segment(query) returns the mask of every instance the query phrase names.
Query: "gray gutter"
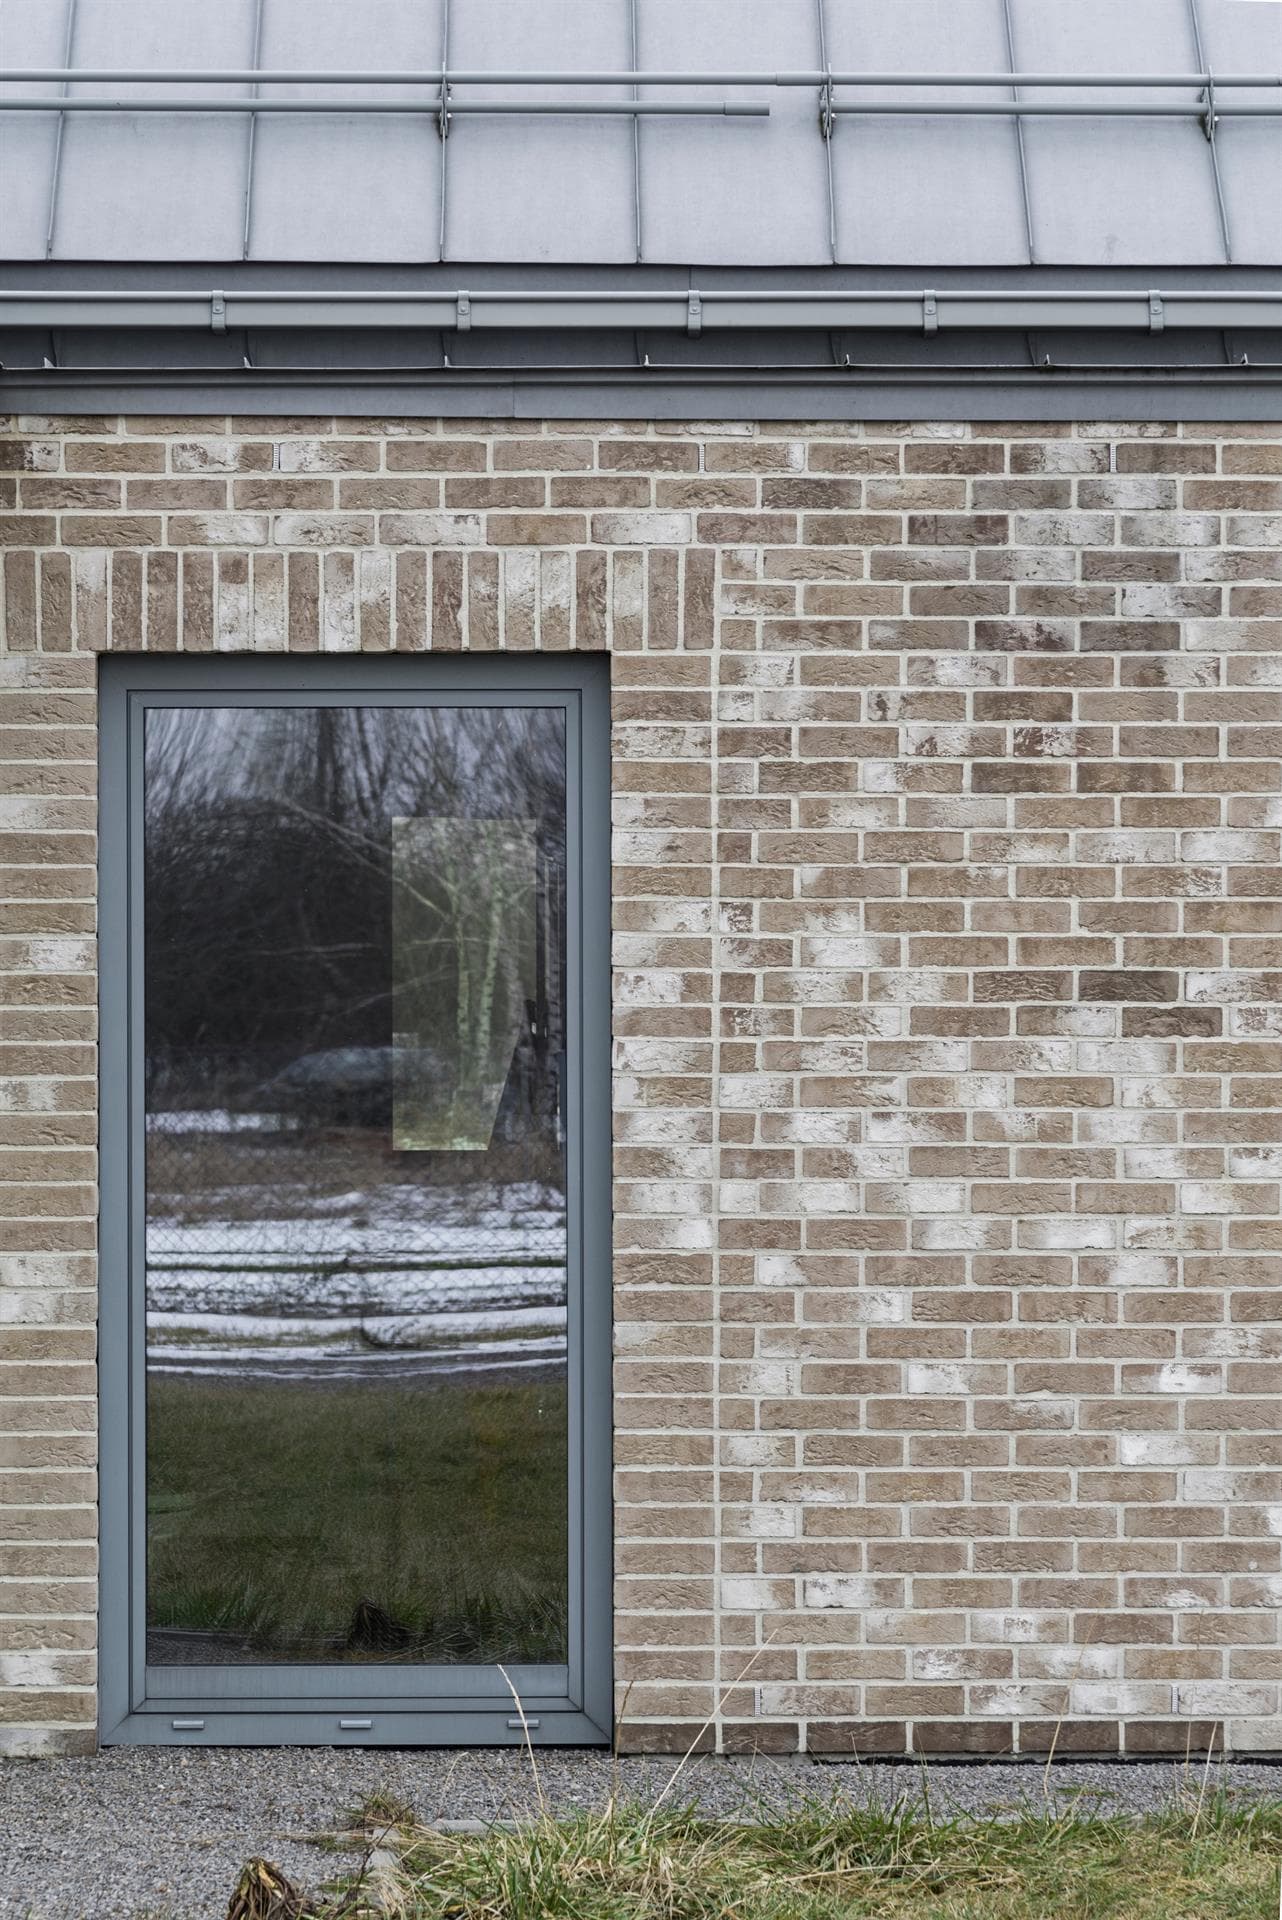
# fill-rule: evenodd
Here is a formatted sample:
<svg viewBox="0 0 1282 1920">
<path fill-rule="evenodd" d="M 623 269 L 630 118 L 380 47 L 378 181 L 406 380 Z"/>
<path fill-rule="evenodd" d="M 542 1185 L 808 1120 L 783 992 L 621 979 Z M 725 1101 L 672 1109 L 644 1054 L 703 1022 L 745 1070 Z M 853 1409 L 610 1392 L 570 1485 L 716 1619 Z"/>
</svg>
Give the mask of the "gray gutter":
<svg viewBox="0 0 1282 1920">
<path fill-rule="evenodd" d="M 31 329 L 228 330 L 341 329 L 522 330 L 675 330 L 694 337 L 717 330 L 896 330 L 928 335 L 954 329 L 1133 331 L 1151 334 L 1180 329 L 1282 328 L 1282 290 L 1161 289 L 1020 291 L 953 288 L 851 291 L 690 289 L 561 289 L 548 291 L 456 288 L 423 291 L 259 290 L 170 290 L 0 289 L 0 327 Z"/>
</svg>

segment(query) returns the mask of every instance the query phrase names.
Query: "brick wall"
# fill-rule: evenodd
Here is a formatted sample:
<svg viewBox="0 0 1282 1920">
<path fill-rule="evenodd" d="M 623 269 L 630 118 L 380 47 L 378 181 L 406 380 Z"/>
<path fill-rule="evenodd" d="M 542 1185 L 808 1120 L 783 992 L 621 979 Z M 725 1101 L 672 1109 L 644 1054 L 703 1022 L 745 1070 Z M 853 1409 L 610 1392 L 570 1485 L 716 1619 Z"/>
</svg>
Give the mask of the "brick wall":
<svg viewBox="0 0 1282 1920">
<path fill-rule="evenodd" d="M 1282 1749 L 1282 1103 L 1282 432 L 1218 426 L 634 426 L 344 420 L 38 419 L 10 421 L 0 460 L 3 935 L 0 939 L 3 1360 L 0 1364 L 0 1713 L 10 1745 L 84 1745 L 93 1719 L 94 655 L 104 649 L 610 648 L 614 691 L 618 1669 L 631 1747 L 682 1745 L 710 1715 L 730 1748 L 1042 1753 L 1062 1716 L 1059 1750 Z"/>
</svg>

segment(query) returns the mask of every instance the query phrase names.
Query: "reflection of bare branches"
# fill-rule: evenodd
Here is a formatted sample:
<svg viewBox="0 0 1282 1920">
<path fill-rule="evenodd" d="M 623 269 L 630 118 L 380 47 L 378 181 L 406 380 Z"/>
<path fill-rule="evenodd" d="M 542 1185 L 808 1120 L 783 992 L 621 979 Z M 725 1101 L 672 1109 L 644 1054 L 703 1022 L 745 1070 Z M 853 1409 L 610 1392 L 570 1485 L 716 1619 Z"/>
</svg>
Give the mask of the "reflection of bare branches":
<svg viewBox="0 0 1282 1920">
<path fill-rule="evenodd" d="M 282 817 L 295 817 L 313 827 L 319 836 L 329 836 L 342 843 L 352 860 L 383 878 L 388 869 L 388 845 L 385 833 L 378 837 L 369 831 L 350 828 L 312 809 L 282 798 L 278 803 Z M 412 892 L 417 905 L 444 921 L 446 915 L 435 904 L 427 893 L 415 887 L 408 878 L 402 878 L 397 883 Z"/>
<path fill-rule="evenodd" d="M 437 818 L 395 820 L 393 843 L 393 985 L 397 1052 L 393 1128 L 401 1145 L 483 1145 L 490 1139 L 501 1095 L 523 1037 L 537 1021 L 537 826 L 531 820 L 452 820 Z M 413 1049 L 444 1045 L 446 1016 L 452 1003 L 454 1018 L 449 1070 L 429 1076 Z M 428 892 L 440 895 L 444 908 L 421 912 L 419 903 Z M 528 1062 L 522 1062 L 527 1100 L 531 1091 Z"/>
<path fill-rule="evenodd" d="M 151 710 L 147 723 L 147 808 L 149 821 L 178 812 L 196 813 L 234 801 L 288 800 L 306 805 L 334 824 L 374 829 L 391 814 L 545 815 L 559 808 L 564 789 L 564 745 L 559 713 L 541 708 L 293 707 Z"/>
<path fill-rule="evenodd" d="M 412 817 L 474 822 L 479 842 L 503 820 L 532 822 L 537 856 L 529 871 L 543 941 L 538 993 L 558 1035 L 562 1026 L 559 918 L 563 884 L 565 747 L 561 714 L 548 708 L 285 705 L 152 709 L 146 721 L 145 788 L 148 1075 L 153 1094 L 168 1106 L 243 1105 L 261 1083 L 304 1054 L 332 1047 L 388 1047 L 392 1038 L 394 985 L 440 1003 L 435 1016 L 483 1038 L 485 1019 L 516 991 L 522 972 L 504 946 L 504 924 L 530 910 L 478 856 L 392 876 L 392 820 Z M 397 897 L 436 938 L 392 967 L 392 914 Z M 478 884 L 493 894 L 485 939 L 459 941 Z M 463 1030 L 431 1037 L 461 1051 Z"/>
</svg>

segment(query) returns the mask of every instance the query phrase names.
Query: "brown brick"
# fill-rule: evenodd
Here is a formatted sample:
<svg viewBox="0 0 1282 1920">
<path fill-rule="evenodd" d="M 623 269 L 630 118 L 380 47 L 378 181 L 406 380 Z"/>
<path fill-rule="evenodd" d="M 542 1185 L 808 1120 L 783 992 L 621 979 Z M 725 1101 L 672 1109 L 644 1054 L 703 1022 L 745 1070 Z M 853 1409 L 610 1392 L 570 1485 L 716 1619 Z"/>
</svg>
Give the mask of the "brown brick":
<svg viewBox="0 0 1282 1920">
<path fill-rule="evenodd" d="M 949 546 L 988 546 L 1005 544 L 1009 522 L 1004 514 L 955 514 L 909 514 L 907 536 L 909 545 Z"/>
<path fill-rule="evenodd" d="M 586 522 L 583 516 L 571 514 L 491 513 L 486 521 L 486 538 L 492 546 L 582 545 L 587 539 Z"/>
<path fill-rule="evenodd" d="M 351 419 L 31 419 L 8 435 L 0 637 L 1 1070 L 0 1249 L 14 1301 L 0 1389 L 0 1502 L 6 1501 L 7 1643 L 63 1679 L 10 1690 L 39 1739 L 80 1740 L 91 1723 L 93 1346 L 94 654 L 104 648 L 346 647 L 603 651 L 613 654 L 616 1457 L 617 1678 L 632 1687 L 621 1745 L 680 1753 L 699 1735 L 732 1751 L 829 1755 L 1178 1754 L 1226 1724 L 1257 1747 L 1274 1721 L 1282 1371 L 1269 1334 L 1282 1298 L 1282 889 L 1276 804 L 1282 785 L 1277 431 L 1248 424 L 652 424 Z"/>
<path fill-rule="evenodd" d="M 82 507 L 105 508 L 119 508 L 121 504 L 122 484 L 119 480 L 54 477 L 41 476 L 23 480 L 21 484 L 21 504 L 24 509 L 33 510 L 40 509 L 51 510 Z"/>
<path fill-rule="evenodd" d="M 55 522 L 51 515 L 6 513 L 0 515 L 0 547 L 48 546 L 54 542 Z"/>
<path fill-rule="evenodd" d="M 276 474 L 233 479 L 231 505 L 238 510 L 295 510 L 310 511 L 331 509 L 334 504 L 334 482 L 331 478 Z M 344 495 L 341 501 L 342 506 L 385 504 L 381 501 L 353 500 Z M 411 504 L 389 500 L 386 504 Z"/>
<path fill-rule="evenodd" d="M 418 473 L 483 474 L 486 467 L 486 446 L 480 441 L 434 437 L 391 439 L 386 443 L 386 463 L 389 473 Z"/>
<path fill-rule="evenodd" d="M 682 440 L 655 440 L 607 437 L 599 444 L 599 465 L 606 470 L 641 473 L 698 471 L 701 451 L 695 442 Z M 711 468 L 718 464 L 715 457 L 708 462 Z M 732 470 L 739 470 L 732 461 Z"/>
<path fill-rule="evenodd" d="M 159 473 L 165 471 L 166 449 L 163 441 L 89 440 L 69 439 L 65 444 L 64 459 L 66 470 L 71 473 Z"/>
<path fill-rule="evenodd" d="M 1117 971 L 1084 969 L 1079 976 L 1079 992 L 1082 1000 L 1149 1002 L 1173 1002 L 1179 997 L 1179 976 L 1173 972 L 1133 969 Z"/>
</svg>

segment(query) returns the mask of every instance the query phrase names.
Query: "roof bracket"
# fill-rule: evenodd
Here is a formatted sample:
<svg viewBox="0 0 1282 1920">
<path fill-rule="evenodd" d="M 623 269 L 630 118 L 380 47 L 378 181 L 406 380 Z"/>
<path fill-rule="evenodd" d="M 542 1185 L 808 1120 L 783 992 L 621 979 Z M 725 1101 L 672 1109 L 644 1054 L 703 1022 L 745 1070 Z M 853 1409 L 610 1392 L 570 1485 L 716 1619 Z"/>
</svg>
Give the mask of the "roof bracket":
<svg viewBox="0 0 1282 1920">
<path fill-rule="evenodd" d="M 819 93 L 819 106 L 818 123 L 822 138 L 826 141 L 831 141 L 834 127 L 833 94 L 833 81 L 831 65 L 826 68 L 825 79 Z"/>
<path fill-rule="evenodd" d="M 213 332 L 223 334 L 227 332 L 226 308 L 224 291 L 220 289 L 213 289 L 210 298 L 210 325 Z"/>
<path fill-rule="evenodd" d="M 934 335 L 939 331 L 939 323 L 936 294 L 933 289 L 926 289 L 922 294 L 923 334 Z"/>
<path fill-rule="evenodd" d="M 701 296 L 698 290 L 691 288 L 688 293 L 687 318 L 686 330 L 689 337 L 699 337 L 702 331 L 702 305 Z"/>
<path fill-rule="evenodd" d="M 470 295 L 468 291 L 459 289 L 456 298 L 456 328 L 457 332 L 470 331 L 472 327 L 472 313 Z"/>
<path fill-rule="evenodd" d="M 1165 326 L 1164 305 L 1161 293 L 1156 289 L 1150 289 L 1148 298 L 1149 320 L 1149 333 L 1156 334 L 1163 332 Z"/>
<path fill-rule="evenodd" d="M 1205 110 L 1200 123 L 1206 139 L 1214 144 L 1218 116 L 1216 106 L 1215 83 L 1214 75 L 1208 67 L 1203 95 Z"/>
<path fill-rule="evenodd" d="M 443 71 L 440 96 L 437 104 L 436 123 L 439 138 L 444 141 L 448 138 L 451 118 L 449 107 L 451 91 L 447 75 Z"/>
</svg>

